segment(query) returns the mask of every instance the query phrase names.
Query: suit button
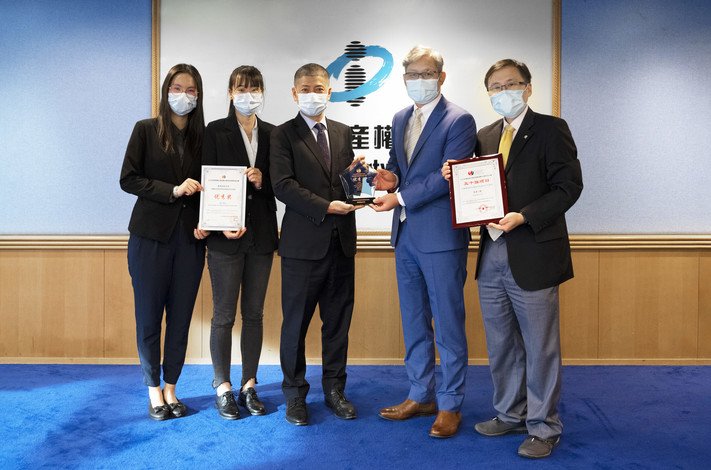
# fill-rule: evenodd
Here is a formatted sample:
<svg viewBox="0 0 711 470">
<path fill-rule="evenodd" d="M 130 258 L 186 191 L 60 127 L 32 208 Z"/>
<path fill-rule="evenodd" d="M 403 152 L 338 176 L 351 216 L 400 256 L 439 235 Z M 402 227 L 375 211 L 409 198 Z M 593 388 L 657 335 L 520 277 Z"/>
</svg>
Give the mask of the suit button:
<svg viewBox="0 0 711 470">
<path fill-rule="evenodd" d="M 186 208 L 186 204 L 183 204 L 182 207 L 185 208 Z"/>
<path fill-rule="evenodd" d="M 252 195 L 248 195 L 247 198 L 248 200 L 252 200 L 253 198 L 253 196 Z"/>
</svg>

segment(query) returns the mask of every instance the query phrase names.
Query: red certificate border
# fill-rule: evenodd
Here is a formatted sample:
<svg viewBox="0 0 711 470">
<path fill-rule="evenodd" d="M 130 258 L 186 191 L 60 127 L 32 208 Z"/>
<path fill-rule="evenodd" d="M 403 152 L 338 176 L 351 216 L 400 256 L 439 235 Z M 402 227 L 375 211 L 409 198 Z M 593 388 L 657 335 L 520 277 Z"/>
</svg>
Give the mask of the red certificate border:
<svg viewBox="0 0 711 470">
<path fill-rule="evenodd" d="M 502 153 L 483 156 L 468 158 L 449 163 L 450 168 L 456 165 L 470 162 L 483 160 L 498 159 L 499 163 L 499 170 L 500 182 L 502 190 L 502 198 L 504 214 L 508 213 L 508 204 L 506 180 Z M 449 180 L 450 201 L 452 224 L 453 228 L 464 228 L 485 225 L 491 222 L 498 222 L 500 218 L 489 219 L 462 223 L 456 223 L 456 200 L 454 196 L 453 175 Z"/>
</svg>

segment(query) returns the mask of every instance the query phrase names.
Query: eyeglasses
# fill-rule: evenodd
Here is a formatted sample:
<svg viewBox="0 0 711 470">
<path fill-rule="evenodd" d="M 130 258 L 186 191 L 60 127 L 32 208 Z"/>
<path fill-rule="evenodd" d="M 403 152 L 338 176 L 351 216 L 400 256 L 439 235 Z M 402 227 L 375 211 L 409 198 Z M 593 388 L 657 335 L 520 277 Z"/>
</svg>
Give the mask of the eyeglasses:
<svg viewBox="0 0 711 470">
<path fill-rule="evenodd" d="M 516 90 L 521 89 L 518 87 L 525 87 L 529 84 L 525 82 L 510 82 L 503 85 L 495 84 L 486 89 L 491 94 L 495 94 L 505 90 L 512 89 Z"/>
<path fill-rule="evenodd" d="M 193 96 L 197 96 L 198 92 L 196 88 L 190 87 L 186 89 L 184 89 L 179 85 L 173 85 L 169 87 L 169 92 L 172 93 L 185 93 L 188 95 Z"/>
<path fill-rule="evenodd" d="M 427 80 L 437 78 L 441 73 L 437 71 L 426 71 L 421 73 L 413 72 L 407 72 L 403 74 L 404 80 L 416 80 L 420 78 Z"/>
</svg>

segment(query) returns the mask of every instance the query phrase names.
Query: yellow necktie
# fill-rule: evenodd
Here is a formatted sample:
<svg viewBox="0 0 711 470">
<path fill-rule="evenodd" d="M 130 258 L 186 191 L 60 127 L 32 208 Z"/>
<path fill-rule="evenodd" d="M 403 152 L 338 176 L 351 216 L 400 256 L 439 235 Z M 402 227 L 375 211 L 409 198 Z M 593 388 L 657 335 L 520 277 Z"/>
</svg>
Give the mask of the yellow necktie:
<svg viewBox="0 0 711 470">
<path fill-rule="evenodd" d="M 502 154 L 504 167 L 506 167 L 507 162 L 512 142 L 513 133 L 515 129 L 511 125 L 507 124 L 504 129 L 501 138 L 498 151 Z"/>
</svg>

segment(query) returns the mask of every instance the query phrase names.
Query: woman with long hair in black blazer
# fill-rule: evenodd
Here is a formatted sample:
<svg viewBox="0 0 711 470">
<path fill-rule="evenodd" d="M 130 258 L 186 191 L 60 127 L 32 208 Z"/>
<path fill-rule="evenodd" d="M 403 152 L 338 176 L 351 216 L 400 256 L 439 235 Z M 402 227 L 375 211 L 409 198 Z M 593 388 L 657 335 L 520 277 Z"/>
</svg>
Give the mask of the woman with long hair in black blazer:
<svg viewBox="0 0 711 470">
<path fill-rule="evenodd" d="M 129 222 L 128 262 L 134 293 L 138 351 L 145 384 L 149 393 L 149 416 L 156 420 L 185 416 L 187 407 L 177 398 L 175 388 L 185 360 L 189 327 L 203 269 L 205 256 L 204 231 L 197 230 L 201 166 L 201 156 L 204 128 L 201 75 L 192 65 L 178 64 L 170 69 L 162 85 L 159 113 L 156 118 L 139 121 L 135 126 L 127 147 L 120 178 L 121 189 L 138 197 Z M 162 370 L 165 387 L 161 391 L 161 325 L 164 309 L 166 322 Z"/>
<path fill-rule="evenodd" d="M 214 310 L 211 324 L 210 347 L 214 371 L 213 387 L 216 391 L 216 407 L 220 416 L 226 419 L 238 419 L 240 415 L 237 403 L 245 407 L 251 415 L 263 415 L 266 411 L 255 390 L 257 370 L 262 347 L 263 331 L 263 308 L 274 254 L 278 240 L 275 199 L 269 175 L 269 149 L 270 133 L 274 126 L 256 117 L 263 105 L 264 80 L 259 70 L 251 66 L 240 66 L 232 72 L 228 85 L 228 93 L 231 101 L 227 117 L 210 123 L 206 129 L 203 150 L 203 165 L 245 166 L 248 181 L 246 208 L 246 227 L 239 231 L 214 233 L 208 238 L 208 265 L 212 285 Z M 240 340 L 242 363 L 241 387 L 236 401 L 232 388 L 230 375 L 232 340 L 232 333 L 240 290 L 242 326 Z"/>
</svg>

